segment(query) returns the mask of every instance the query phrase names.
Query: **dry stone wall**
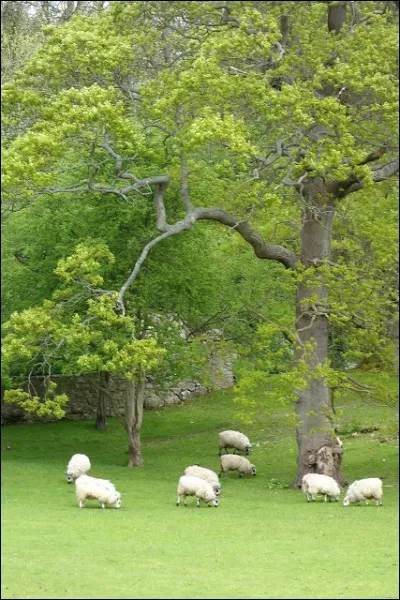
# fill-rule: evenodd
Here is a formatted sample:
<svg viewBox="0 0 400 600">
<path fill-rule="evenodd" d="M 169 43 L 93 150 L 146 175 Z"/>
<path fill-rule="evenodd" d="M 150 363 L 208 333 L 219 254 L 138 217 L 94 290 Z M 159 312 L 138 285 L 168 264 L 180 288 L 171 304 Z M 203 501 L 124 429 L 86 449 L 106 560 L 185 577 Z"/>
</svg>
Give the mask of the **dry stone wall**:
<svg viewBox="0 0 400 600">
<path fill-rule="evenodd" d="M 153 384 L 149 383 L 146 388 L 144 404 L 145 409 L 156 409 L 169 404 L 176 404 L 205 393 L 213 389 L 229 388 L 234 384 L 231 360 L 216 358 L 211 363 L 210 372 L 210 379 L 213 387 L 207 387 L 196 382 L 183 381 L 167 390 L 159 390 Z M 100 379 L 97 374 L 76 377 L 68 376 L 55 376 L 54 380 L 57 384 L 57 393 L 64 393 L 68 395 L 69 401 L 67 408 L 66 419 L 72 420 L 91 419 L 95 417 L 97 408 L 100 385 Z M 109 395 L 107 401 L 107 416 L 118 416 L 123 415 L 124 411 L 126 384 L 125 380 L 115 377 L 110 377 L 109 384 Z M 21 422 L 42 422 L 55 420 L 51 417 L 43 418 L 35 417 L 27 413 L 22 409 L 1 401 L 1 424 Z M 43 395 L 43 381 L 41 377 L 31 378 L 38 396 Z"/>
</svg>

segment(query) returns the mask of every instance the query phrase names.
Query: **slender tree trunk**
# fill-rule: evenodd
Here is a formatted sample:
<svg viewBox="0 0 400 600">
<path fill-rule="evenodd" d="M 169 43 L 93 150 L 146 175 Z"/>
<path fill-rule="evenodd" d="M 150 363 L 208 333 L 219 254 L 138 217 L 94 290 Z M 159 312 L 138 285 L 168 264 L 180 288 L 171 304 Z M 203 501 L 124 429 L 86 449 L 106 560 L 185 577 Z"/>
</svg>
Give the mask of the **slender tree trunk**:
<svg viewBox="0 0 400 600">
<path fill-rule="evenodd" d="M 141 451 L 141 439 L 140 439 L 143 416 L 145 382 L 143 377 L 137 382 L 131 381 L 127 381 L 125 420 L 125 428 L 128 438 L 129 462 L 128 467 L 141 466 L 143 462 Z"/>
<path fill-rule="evenodd" d="M 297 344 L 294 361 L 304 360 L 310 373 L 307 388 L 298 392 L 298 400 L 296 404 L 296 411 L 299 421 L 297 429 L 298 457 L 297 472 L 294 487 L 301 487 L 301 479 L 306 472 L 315 472 L 330 475 L 343 484 L 340 472 L 342 453 L 333 434 L 334 426 L 332 419 L 333 408 L 328 386 L 325 377 L 314 378 L 311 373 L 326 361 L 328 349 L 328 320 L 324 313 L 324 306 L 328 297 L 328 290 L 322 278 L 318 277 L 318 261 L 329 258 L 331 249 L 331 234 L 334 215 L 334 206 L 327 205 L 318 207 L 313 193 L 313 205 L 306 208 L 303 220 L 302 233 L 302 249 L 301 260 L 306 267 L 315 266 L 315 278 L 311 285 L 303 282 L 299 282 L 296 298 L 296 322 Z M 301 302 L 312 296 L 318 300 L 311 302 Z M 307 349 L 307 343 L 312 343 L 312 350 Z"/>
<path fill-rule="evenodd" d="M 106 416 L 107 406 L 107 402 L 109 383 L 109 372 L 101 372 L 99 377 L 100 381 L 100 385 L 99 389 L 98 400 L 96 415 L 96 421 L 95 426 L 97 430 L 103 430 L 107 427 Z"/>
</svg>

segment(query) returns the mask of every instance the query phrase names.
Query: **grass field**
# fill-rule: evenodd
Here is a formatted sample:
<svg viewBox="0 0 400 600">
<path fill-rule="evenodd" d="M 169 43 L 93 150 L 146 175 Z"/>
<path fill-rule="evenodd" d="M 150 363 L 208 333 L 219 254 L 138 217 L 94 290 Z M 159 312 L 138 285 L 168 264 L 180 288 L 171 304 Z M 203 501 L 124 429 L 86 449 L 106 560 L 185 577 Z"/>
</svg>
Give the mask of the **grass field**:
<svg viewBox="0 0 400 600">
<path fill-rule="evenodd" d="M 143 432 L 144 468 L 131 470 L 126 469 L 125 435 L 117 419 L 110 419 L 106 432 L 95 432 L 92 422 L 63 422 L 38 425 L 14 425 L 2 427 L 2 599 L 11 598 L 118 598 L 122 599 L 161 598 L 278 598 L 398 598 L 398 439 L 382 442 L 380 433 L 351 435 L 361 425 L 380 425 L 393 419 L 393 412 L 384 406 L 362 405 L 352 398 L 343 407 L 344 473 L 350 481 L 369 476 L 381 476 L 385 485 L 382 509 L 373 504 L 344 508 L 341 503 L 307 503 L 302 493 L 289 488 L 295 472 L 296 447 L 294 430 L 286 425 L 283 415 L 273 414 L 261 425 L 245 428 L 255 445 L 251 458 L 257 467 L 257 477 L 240 479 L 232 473 L 224 478 L 219 508 L 197 507 L 191 498 L 187 508 L 175 506 L 177 481 L 186 466 L 195 462 L 218 470 L 217 431 L 228 428 L 244 428 L 236 420 L 231 391 L 219 392 L 179 405 L 145 413 Z M 75 451 L 90 455 L 93 476 L 110 478 L 122 494 L 122 508 L 101 510 L 90 500 L 82 511 L 77 506 L 73 485 L 66 484 L 64 473 L 68 460 Z"/>
</svg>

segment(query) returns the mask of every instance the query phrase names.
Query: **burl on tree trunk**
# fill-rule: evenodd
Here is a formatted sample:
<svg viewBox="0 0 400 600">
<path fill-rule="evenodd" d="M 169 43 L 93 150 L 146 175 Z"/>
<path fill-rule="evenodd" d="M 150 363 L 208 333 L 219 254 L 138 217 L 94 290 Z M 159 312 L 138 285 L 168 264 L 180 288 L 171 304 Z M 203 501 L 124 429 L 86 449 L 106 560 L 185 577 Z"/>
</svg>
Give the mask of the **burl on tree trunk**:
<svg viewBox="0 0 400 600">
<path fill-rule="evenodd" d="M 331 234 L 334 217 L 334 207 L 327 202 L 321 202 L 321 197 L 326 196 L 323 183 L 313 179 L 302 191 L 307 203 L 304 214 L 302 228 L 302 248 L 301 261 L 306 268 L 313 267 L 315 271 L 312 283 L 300 282 L 297 289 L 296 302 L 296 326 L 297 342 L 295 354 L 295 363 L 304 360 L 310 373 L 307 388 L 297 393 L 296 411 L 299 422 L 297 429 L 298 457 L 297 471 L 294 487 L 301 487 L 301 480 L 305 473 L 314 472 L 332 476 L 340 485 L 345 483 L 341 475 L 342 450 L 333 432 L 335 427 L 332 420 L 333 408 L 328 386 L 325 377 L 315 378 L 312 374 L 318 366 L 326 362 L 328 350 L 328 318 L 325 310 L 328 297 L 328 291 L 322 275 L 318 274 L 318 267 L 324 259 L 330 258 L 331 246 Z M 312 350 L 307 349 L 307 343 L 311 344 Z M 313 296 L 313 301 L 306 300 Z"/>
<path fill-rule="evenodd" d="M 143 379 L 136 382 L 132 381 L 127 381 L 125 418 L 124 426 L 128 436 L 129 462 L 128 467 L 140 466 L 143 462 L 141 450 L 141 439 L 140 439 L 143 416 L 144 397 L 145 383 Z"/>
</svg>

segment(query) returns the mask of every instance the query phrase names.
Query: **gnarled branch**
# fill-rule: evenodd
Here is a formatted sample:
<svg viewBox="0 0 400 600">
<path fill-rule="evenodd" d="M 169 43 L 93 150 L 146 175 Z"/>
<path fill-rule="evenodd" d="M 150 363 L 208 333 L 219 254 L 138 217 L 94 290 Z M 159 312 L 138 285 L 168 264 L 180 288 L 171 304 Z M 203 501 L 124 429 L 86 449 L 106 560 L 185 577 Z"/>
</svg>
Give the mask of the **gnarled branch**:
<svg viewBox="0 0 400 600">
<path fill-rule="evenodd" d="M 294 253 L 282 246 L 267 243 L 259 232 L 252 228 L 248 222 L 238 220 L 228 213 L 222 210 L 214 208 L 208 209 L 204 208 L 195 209 L 196 220 L 213 220 L 229 227 L 237 231 L 242 237 L 242 238 L 252 246 L 257 257 L 263 259 L 273 260 L 281 263 L 287 268 L 294 269 L 299 259 Z"/>
</svg>

